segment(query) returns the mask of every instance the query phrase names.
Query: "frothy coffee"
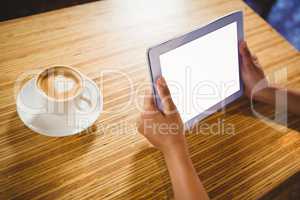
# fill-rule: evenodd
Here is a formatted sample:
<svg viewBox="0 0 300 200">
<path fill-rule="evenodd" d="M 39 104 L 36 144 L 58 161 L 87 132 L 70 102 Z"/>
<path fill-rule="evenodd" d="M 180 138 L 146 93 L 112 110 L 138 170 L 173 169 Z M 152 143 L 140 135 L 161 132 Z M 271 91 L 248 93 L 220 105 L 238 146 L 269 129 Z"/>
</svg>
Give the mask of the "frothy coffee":
<svg viewBox="0 0 300 200">
<path fill-rule="evenodd" d="M 75 96 L 81 91 L 82 87 L 82 83 L 80 74 L 76 71 L 70 68 L 61 66 L 57 66 L 59 67 L 53 67 L 46 70 L 42 73 L 39 76 L 37 80 L 37 86 L 48 96 L 54 98 L 52 99 L 61 100 L 68 99 Z"/>
</svg>

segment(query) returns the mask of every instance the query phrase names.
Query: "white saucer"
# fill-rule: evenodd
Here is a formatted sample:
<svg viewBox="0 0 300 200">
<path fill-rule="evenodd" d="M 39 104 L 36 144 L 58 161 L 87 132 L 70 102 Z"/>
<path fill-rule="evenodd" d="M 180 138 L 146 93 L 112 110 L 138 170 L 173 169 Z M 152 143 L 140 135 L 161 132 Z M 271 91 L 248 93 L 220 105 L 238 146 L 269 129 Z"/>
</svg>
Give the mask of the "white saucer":
<svg viewBox="0 0 300 200">
<path fill-rule="evenodd" d="M 88 91 L 91 96 L 91 100 L 95 106 L 91 111 L 83 112 L 75 111 L 75 112 L 71 121 L 65 114 L 37 113 L 33 112 L 36 110 L 42 110 L 36 105 L 43 105 L 42 100 L 34 89 L 35 85 L 34 79 L 29 80 L 23 87 L 19 93 L 17 97 L 17 112 L 20 118 L 26 126 L 34 131 L 43 135 L 57 137 L 73 135 L 82 131 L 86 129 L 92 125 L 97 119 L 101 112 L 103 108 L 103 101 L 102 96 L 98 87 L 93 81 L 86 77 L 84 81 L 85 81 L 85 88 L 84 90 Z"/>
</svg>

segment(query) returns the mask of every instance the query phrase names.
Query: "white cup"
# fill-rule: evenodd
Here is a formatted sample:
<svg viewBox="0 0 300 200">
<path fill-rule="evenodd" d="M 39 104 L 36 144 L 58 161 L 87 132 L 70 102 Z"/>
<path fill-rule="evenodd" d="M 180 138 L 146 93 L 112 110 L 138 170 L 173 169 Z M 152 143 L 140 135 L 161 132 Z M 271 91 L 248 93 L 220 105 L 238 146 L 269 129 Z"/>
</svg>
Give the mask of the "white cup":
<svg viewBox="0 0 300 200">
<path fill-rule="evenodd" d="M 93 107 L 93 103 L 91 99 L 91 95 L 87 93 L 90 92 L 85 90 L 85 80 L 84 75 L 77 70 L 71 67 L 67 66 L 59 65 L 60 66 L 55 66 L 45 69 L 38 74 L 35 78 L 34 90 L 36 90 L 36 92 L 41 99 L 42 99 L 43 105 L 40 105 L 41 109 L 36 110 L 36 114 L 45 114 L 64 115 L 68 116 L 70 118 L 79 113 L 89 112 Z M 77 75 L 80 79 L 80 84 L 81 86 L 79 90 L 76 94 L 76 95 L 66 98 L 62 99 L 56 99 L 52 97 L 47 95 L 38 85 L 38 81 L 40 77 L 44 73 L 49 70 L 53 69 L 56 67 L 61 67 L 69 69 Z"/>
</svg>

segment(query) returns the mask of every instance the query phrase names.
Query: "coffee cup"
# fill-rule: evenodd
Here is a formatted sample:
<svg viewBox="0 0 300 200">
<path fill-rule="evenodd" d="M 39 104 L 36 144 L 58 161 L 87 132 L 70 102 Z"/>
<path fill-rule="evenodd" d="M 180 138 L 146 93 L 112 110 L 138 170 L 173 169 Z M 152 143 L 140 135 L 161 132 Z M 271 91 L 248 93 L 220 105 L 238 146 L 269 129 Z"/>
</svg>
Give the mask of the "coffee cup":
<svg viewBox="0 0 300 200">
<path fill-rule="evenodd" d="M 88 92 L 84 90 L 85 88 L 85 80 L 84 75 L 74 68 L 69 66 L 58 65 L 46 69 L 42 71 L 36 76 L 35 83 L 35 89 L 43 101 L 43 113 L 59 115 L 66 115 L 70 117 L 81 112 L 88 112 L 93 108 L 92 101 Z"/>
<path fill-rule="evenodd" d="M 25 83 L 19 91 L 16 97 L 17 112 L 20 118 L 24 123 L 28 127 L 34 131 L 43 135 L 58 137 L 72 135 L 80 132 L 86 129 L 96 121 L 100 114 L 103 108 L 103 101 L 101 92 L 96 83 L 72 67 L 68 66 L 57 65 L 43 70 Z"/>
</svg>

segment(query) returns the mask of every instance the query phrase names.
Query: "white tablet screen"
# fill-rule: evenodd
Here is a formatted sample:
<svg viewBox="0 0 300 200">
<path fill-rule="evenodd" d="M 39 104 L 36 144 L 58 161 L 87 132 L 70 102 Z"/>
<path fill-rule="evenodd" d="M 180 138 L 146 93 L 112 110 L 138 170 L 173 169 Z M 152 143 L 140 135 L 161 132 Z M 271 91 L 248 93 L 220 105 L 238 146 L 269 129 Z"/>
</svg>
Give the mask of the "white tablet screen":
<svg viewBox="0 0 300 200">
<path fill-rule="evenodd" d="M 169 86 L 171 93 L 171 95 L 184 122 L 186 122 L 204 112 L 211 107 L 240 90 L 238 52 L 237 23 L 235 22 L 228 25 L 208 34 L 159 56 L 161 66 L 162 74 L 165 78 Z"/>
</svg>

